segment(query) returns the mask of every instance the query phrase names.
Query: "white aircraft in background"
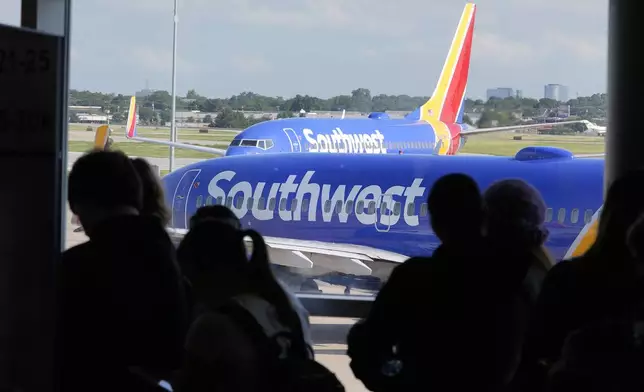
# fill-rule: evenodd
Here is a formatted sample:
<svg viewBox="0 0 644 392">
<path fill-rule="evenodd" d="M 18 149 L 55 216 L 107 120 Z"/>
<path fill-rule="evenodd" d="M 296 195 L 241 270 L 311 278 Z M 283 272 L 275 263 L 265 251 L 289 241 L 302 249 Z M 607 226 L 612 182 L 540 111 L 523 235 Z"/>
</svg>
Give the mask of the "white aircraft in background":
<svg viewBox="0 0 644 392">
<path fill-rule="evenodd" d="M 581 121 L 587 128 L 586 133 L 595 133 L 600 136 L 605 136 L 606 130 L 606 126 L 599 126 L 589 121 L 585 120 Z"/>
</svg>

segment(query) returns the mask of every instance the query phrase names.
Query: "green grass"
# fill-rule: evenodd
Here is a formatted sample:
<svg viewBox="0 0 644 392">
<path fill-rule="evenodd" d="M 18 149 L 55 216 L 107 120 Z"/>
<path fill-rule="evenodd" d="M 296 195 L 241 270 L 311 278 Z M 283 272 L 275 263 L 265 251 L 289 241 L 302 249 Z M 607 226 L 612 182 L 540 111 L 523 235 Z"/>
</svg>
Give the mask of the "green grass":
<svg viewBox="0 0 644 392">
<path fill-rule="evenodd" d="M 467 142 L 460 152 L 466 153 L 473 153 L 503 156 L 513 156 L 521 149 L 528 146 L 549 146 L 563 148 L 568 150 L 576 154 L 586 154 L 603 153 L 605 149 L 604 138 L 600 137 L 578 136 L 539 135 L 527 134 L 521 134 L 509 132 L 491 134 L 475 135 L 468 137 Z M 516 136 L 522 136 L 522 140 L 512 140 Z"/>
<path fill-rule="evenodd" d="M 114 143 L 111 149 L 120 150 L 129 155 L 145 157 L 169 157 L 169 147 L 153 144 L 133 142 L 126 142 L 122 143 Z M 175 157 L 180 158 L 188 158 L 206 159 L 218 157 L 216 155 L 203 152 L 176 148 L 175 151 Z M 93 149 L 93 142 L 77 141 L 70 141 L 67 148 L 72 152 L 83 152 Z"/>
</svg>

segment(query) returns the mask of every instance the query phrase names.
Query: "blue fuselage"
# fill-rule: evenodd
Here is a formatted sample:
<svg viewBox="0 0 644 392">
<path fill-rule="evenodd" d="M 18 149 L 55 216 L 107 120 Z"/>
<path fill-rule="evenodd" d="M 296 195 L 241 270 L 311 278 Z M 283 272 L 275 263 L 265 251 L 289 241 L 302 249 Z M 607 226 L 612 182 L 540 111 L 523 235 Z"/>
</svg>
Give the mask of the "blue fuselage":
<svg viewBox="0 0 644 392">
<path fill-rule="evenodd" d="M 295 118 L 263 122 L 249 127 L 235 137 L 226 152 L 226 156 L 237 155 L 294 152 L 305 152 L 321 154 L 398 154 L 405 153 L 451 155 L 457 152 L 466 140 L 460 136 L 460 131 L 467 129 L 467 124 L 446 124 L 438 122 L 433 125 L 421 120 L 383 118 L 379 119 L 319 119 Z"/>
<path fill-rule="evenodd" d="M 526 160 L 504 157 L 405 155 L 400 156 L 380 155 L 329 154 L 322 159 L 317 155 L 295 153 L 241 156 L 208 160 L 184 167 L 164 177 L 163 182 L 168 205 L 172 207 L 172 227 L 182 229 L 196 209 L 206 204 L 226 204 L 237 214 L 245 227 L 254 228 L 265 236 L 368 246 L 409 256 L 430 254 L 439 244 L 430 227 L 426 201 L 431 186 L 440 177 L 448 173 L 461 172 L 472 176 L 483 190 L 498 179 L 521 178 L 539 189 L 548 207 L 546 225 L 550 232 L 547 246 L 555 258 L 562 258 L 585 224 L 602 204 L 604 160 L 564 158 Z"/>
</svg>

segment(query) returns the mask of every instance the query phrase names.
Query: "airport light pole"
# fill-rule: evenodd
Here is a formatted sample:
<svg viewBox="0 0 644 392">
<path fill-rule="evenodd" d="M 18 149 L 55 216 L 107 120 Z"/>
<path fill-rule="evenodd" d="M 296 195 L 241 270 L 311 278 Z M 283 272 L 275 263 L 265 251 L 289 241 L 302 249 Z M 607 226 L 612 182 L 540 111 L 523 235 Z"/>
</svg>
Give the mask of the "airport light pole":
<svg viewBox="0 0 644 392">
<path fill-rule="evenodd" d="M 177 23 L 178 25 L 177 6 L 178 0 L 174 0 L 174 13 L 173 28 L 174 32 L 173 41 L 172 73 L 172 93 L 171 130 L 170 138 L 172 143 L 177 141 L 176 118 L 176 66 L 177 44 Z M 170 146 L 169 169 L 170 172 L 174 170 L 175 158 L 175 150 L 174 146 Z"/>
</svg>

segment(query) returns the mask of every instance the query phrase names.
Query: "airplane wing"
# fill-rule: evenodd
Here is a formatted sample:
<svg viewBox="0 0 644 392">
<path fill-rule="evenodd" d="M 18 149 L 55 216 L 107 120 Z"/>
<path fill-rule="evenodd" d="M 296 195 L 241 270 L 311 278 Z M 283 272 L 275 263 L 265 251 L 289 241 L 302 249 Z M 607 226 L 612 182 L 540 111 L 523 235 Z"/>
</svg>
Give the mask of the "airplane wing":
<svg viewBox="0 0 644 392">
<path fill-rule="evenodd" d="M 220 149 L 216 148 L 197 145 L 182 143 L 160 140 L 156 139 L 144 138 L 135 136 L 131 137 L 126 134 L 127 139 L 137 141 L 149 143 L 159 144 L 169 146 L 173 146 L 177 148 L 188 149 L 201 152 L 211 153 L 215 155 L 225 155 L 226 151 L 225 149 Z"/>
<path fill-rule="evenodd" d="M 264 237 L 271 261 L 276 264 L 306 270 L 321 269 L 363 276 L 378 275 L 387 275 L 394 266 L 407 260 L 409 256 L 365 246 L 283 238 L 275 237 Z M 184 229 L 167 229 L 170 236 L 176 241 L 181 239 L 188 231 Z M 375 271 L 375 262 L 382 262 L 391 263 L 391 268 L 387 271 Z"/>
<path fill-rule="evenodd" d="M 543 123 L 523 125 L 518 125 L 498 127 L 482 128 L 477 128 L 461 131 L 461 135 L 466 136 L 494 132 L 512 131 L 513 130 L 525 129 L 536 128 L 540 126 L 549 125 L 561 125 L 577 123 L 580 123 L 584 120 L 573 120 L 571 121 L 565 121 L 550 123 Z"/>
<path fill-rule="evenodd" d="M 596 153 L 592 154 L 575 154 L 574 157 L 577 158 L 592 158 L 601 157 L 605 157 L 605 153 Z"/>
</svg>

